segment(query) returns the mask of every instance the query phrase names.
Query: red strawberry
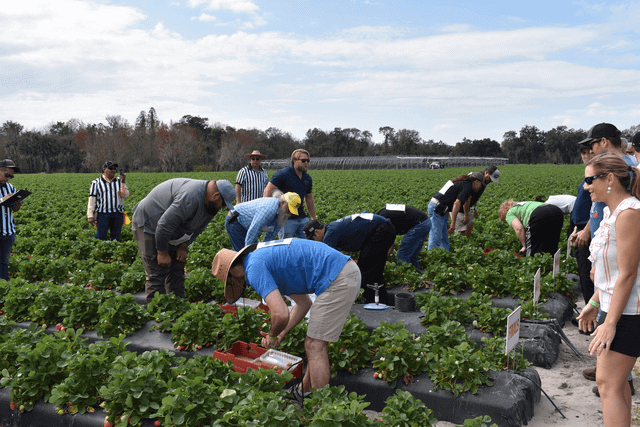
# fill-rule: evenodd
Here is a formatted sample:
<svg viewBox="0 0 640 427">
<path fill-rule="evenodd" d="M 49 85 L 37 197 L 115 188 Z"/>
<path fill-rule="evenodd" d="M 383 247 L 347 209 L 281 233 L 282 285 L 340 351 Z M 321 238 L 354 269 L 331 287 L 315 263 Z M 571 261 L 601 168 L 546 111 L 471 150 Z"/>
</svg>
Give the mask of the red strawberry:
<svg viewBox="0 0 640 427">
<path fill-rule="evenodd" d="M 105 420 L 104 427 L 113 427 L 113 424 L 108 421 L 107 420 L 106 418 Z"/>
<path fill-rule="evenodd" d="M 17 404 L 15 402 L 11 402 L 10 405 L 11 410 L 16 410 L 17 408 Z"/>
<path fill-rule="evenodd" d="M 161 424 L 159 420 L 157 420 L 154 422 L 154 426 L 158 427 L 162 425 Z"/>
</svg>

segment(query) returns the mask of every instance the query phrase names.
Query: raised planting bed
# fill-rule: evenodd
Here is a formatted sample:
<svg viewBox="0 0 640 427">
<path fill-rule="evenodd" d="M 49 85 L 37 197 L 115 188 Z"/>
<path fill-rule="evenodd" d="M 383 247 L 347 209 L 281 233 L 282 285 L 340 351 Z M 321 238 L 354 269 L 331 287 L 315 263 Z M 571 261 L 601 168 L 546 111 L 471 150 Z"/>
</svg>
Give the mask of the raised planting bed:
<svg viewBox="0 0 640 427">
<path fill-rule="evenodd" d="M 467 419 L 487 414 L 500 427 L 518 427 L 525 424 L 534 417 L 534 406 L 540 399 L 540 379 L 536 370 L 528 368 L 524 373 L 515 373 L 511 371 L 490 372 L 490 378 L 493 382 L 493 387 L 481 386 L 476 394 L 464 393 L 456 396 L 451 392 L 439 389 L 434 390 L 434 384 L 427 375 L 414 376 L 414 382 L 405 385 L 403 381 L 396 382 L 397 389 L 407 391 L 420 400 L 433 411 L 436 419 L 461 424 Z M 366 401 L 371 402 L 370 410 L 381 411 L 387 398 L 395 393 L 395 389 L 387 382 L 374 378 L 372 369 L 364 369 L 355 375 L 347 374 L 339 375 L 332 381 L 332 385 L 343 385 L 349 390 L 365 396 Z"/>
</svg>

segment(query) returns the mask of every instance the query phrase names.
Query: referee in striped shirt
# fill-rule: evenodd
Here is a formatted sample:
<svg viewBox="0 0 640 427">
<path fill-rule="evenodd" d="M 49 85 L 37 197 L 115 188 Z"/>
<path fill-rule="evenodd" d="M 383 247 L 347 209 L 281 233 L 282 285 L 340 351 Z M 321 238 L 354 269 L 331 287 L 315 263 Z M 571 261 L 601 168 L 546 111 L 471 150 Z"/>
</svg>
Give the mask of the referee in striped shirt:
<svg viewBox="0 0 640 427">
<path fill-rule="evenodd" d="M 10 206 L 4 206 L 0 207 L 0 278 L 9 281 L 9 272 L 8 268 L 13 245 L 15 241 L 15 236 L 16 230 L 13 216 L 13 212 L 18 211 L 22 205 L 22 200 Z M 19 173 L 20 170 L 11 159 L 0 160 L 0 203 L 4 202 L 5 199 L 17 192 L 15 187 L 9 183 L 10 179 L 14 178 L 15 173 Z"/>
<path fill-rule="evenodd" d="M 119 165 L 110 161 L 106 161 L 103 166 L 103 175 L 91 182 L 87 213 L 88 222 L 97 226 L 95 237 L 101 240 L 106 240 L 108 231 L 110 234 L 110 240 L 115 240 L 120 241 L 121 230 L 123 224 L 124 200 L 129 194 L 125 181 L 126 175 L 122 170 L 119 177 L 114 176 Z"/>
<path fill-rule="evenodd" d="M 236 203 L 240 203 L 249 201 L 263 197 L 263 192 L 269 181 L 268 174 L 260 165 L 262 160 L 266 159 L 267 155 L 262 155 L 258 150 L 254 150 L 253 152 L 244 156 L 245 158 L 250 160 L 250 164 L 242 168 L 238 173 L 235 186 L 236 192 Z"/>
</svg>

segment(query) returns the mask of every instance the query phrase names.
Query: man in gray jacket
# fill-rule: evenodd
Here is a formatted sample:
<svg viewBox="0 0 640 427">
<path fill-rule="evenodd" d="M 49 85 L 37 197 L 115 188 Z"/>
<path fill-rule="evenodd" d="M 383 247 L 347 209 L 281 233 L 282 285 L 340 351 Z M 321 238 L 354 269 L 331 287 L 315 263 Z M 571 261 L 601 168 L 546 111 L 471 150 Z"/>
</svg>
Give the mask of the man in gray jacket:
<svg viewBox="0 0 640 427">
<path fill-rule="evenodd" d="M 134 207 L 132 226 L 132 232 L 139 250 L 146 274 L 145 292 L 147 302 L 151 301 L 156 292 L 163 293 L 172 292 L 184 299 L 184 267 L 187 256 L 187 247 L 202 233 L 218 211 L 226 206 L 233 210 L 232 203 L 236 196 L 235 189 L 229 181 L 223 180 L 212 181 L 175 178 L 164 182 L 155 187 L 149 194 Z"/>
</svg>

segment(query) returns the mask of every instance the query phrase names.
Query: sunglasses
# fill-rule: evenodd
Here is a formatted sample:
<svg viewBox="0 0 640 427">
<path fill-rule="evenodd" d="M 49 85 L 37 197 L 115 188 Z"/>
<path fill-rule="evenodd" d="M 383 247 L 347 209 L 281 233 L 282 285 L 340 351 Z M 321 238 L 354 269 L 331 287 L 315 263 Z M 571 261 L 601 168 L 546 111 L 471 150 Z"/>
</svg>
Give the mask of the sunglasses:
<svg viewBox="0 0 640 427">
<path fill-rule="evenodd" d="M 258 161 L 262 159 L 259 157 L 254 157 L 250 159 L 253 161 Z"/>
<path fill-rule="evenodd" d="M 310 159 L 306 158 L 304 159 L 296 159 L 304 163 L 309 163 Z"/>
<path fill-rule="evenodd" d="M 14 175 L 10 174 L 5 172 L 5 177 L 10 179 L 14 178 Z"/>
<path fill-rule="evenodd" d="M 590 185 L 594 182 L 593 181 L 597 179 L 605 176 L 609 174 L 608 172 L 606 173 L 604 173 L 587 177 L 584 178 L 584 181 L 589 185 Z"/>
<path fill-rule="evenodd" d="M 115 171 L 116 169 L 117 171 L 117 167 L 110 167 L 107 169 Z"/>
</svg>

